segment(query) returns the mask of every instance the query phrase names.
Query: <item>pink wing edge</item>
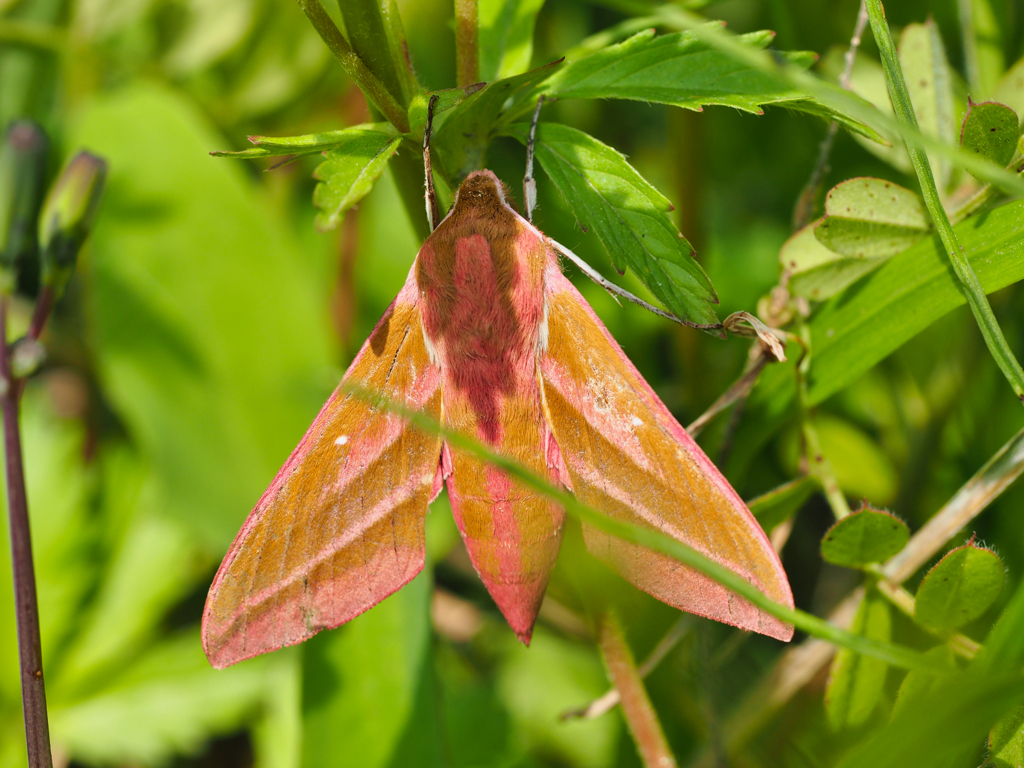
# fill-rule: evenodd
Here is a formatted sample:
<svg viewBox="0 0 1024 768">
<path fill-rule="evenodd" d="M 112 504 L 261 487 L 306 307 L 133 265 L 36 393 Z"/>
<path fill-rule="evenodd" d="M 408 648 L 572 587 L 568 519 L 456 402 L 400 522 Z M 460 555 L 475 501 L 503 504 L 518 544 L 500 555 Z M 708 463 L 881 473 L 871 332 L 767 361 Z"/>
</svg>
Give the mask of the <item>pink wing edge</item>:
<svg viewBox="0 0 1024 768">
<path fill-rule="evenodd" d="M 594 322 L 626 369 L 635 379 L 668 433 L 683 445 L 687 452 L 707 475 L 711 482 L 723 491 L 734 507 L 742 510 L 748 527 L 760 541 L 762 548 L 769 556 L 777 579 L 785 591 L 783 604 L 792 609 L 794 605 L 790 583 L 777 552 L 745 503 L 728 481 L 671 413 L 626 355 L 589 304 L 572 283 L 562 272 L 555 249 L 548 249 L 552 252 L 546 275 L 546 290 L 549 294 L 568 293 Z M 553 450 L 549 448 L 549 466 L 557 469 L 561 483 L 571 490 L 567 467 L 552 433 L 551 442 L 555 444 Z M 768 615 L 769 620 L 776 624 L 776 630 L 768 635 L 787 642 L 794 634 L 793 626 Z M 546 377 L 554 372 L 544 363 L 551 358 L 544 354 L 541 360 L 542 374 Z M 687 608 L 688 612 L 701 614 L 697 611 Z M 712 553 L 704 552 L 708 556 L 716 559 Z M 760 615 L 764 613 L 751 605 Z M 710 617 L 728 623 L 725 619 Z"/>
<path fill-rule="evenodd" d="M 204 650 L 213 668 L 220 669 L 266 653 L 306 641 L 311 635 L 305 635 L 267 645 L 256 644 L 254 649 L 242 651 L 235 647 L 238 642 L 229 642 L 216 649 L 210 648 L 210 637 L 213 627 L 211 604 L 231 565 L 239 553 L 246 538 L 269 507 L 286 481 L 300 467 L 319 436 L 330 422 L 332 407 L 338 399 L 349 396 L 338 387 L 330 396 L 300 441 L 259 499 L 230 546 L 211 584 L 202 617 L 201 634 Z M 426 546 L 422 539 L 417 558 L 408 567 L 404 575 L 385 592 L 338 617 L 316 630 L 332 629 L 342 625 L 371 609 L 409 583 L 421 572 L 425 564 Z M 364 357 L 376 332 L 389 321 L 400 304 L 418 304 L 419 294 L 415 279 L 415 260 L 403 287 L 376 324 L 343 376 L 342 382 L 347 380 L 351 371 Z M 418 402 L 407 403 L 413 407 L 421 407 L 441 383 L 441 370 L 432 363 L 423 372 L 431 379 L 416 387 L 422 394 Z M 437 498 L 451 469 L 446 459 L 446 447 L 443 442 L 428 504 Z M 260 628 L 259 623 L 275 622 L 277 616 L 270 616 L 249 626 L 246 634 L 252 633 L 258 636 L 269 631 L 271 627 Z"/>
</svg>

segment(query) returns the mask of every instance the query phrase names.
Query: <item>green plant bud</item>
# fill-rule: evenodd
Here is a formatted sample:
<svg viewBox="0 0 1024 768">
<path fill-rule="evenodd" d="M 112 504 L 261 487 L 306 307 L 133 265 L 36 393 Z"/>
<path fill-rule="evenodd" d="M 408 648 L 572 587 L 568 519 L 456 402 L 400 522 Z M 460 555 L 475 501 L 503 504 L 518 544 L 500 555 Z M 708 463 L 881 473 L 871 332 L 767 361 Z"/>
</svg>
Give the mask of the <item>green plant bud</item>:
<svg viewBox="0 0 1024 768">
<path fill-rule="evenodd" d="M 60 293 L 74 269 L 78 253 L 91 230 L 103 191 L 107 167 L 104 160 L 83 150 L 69 162 L 47 195 L 39 220 L 39 244 L 42 260 L 42 276 L 44 284 Z"/>
<path fill-rule="evenodd" d="M 0 290 L 7 294 L 13 289 L 17 265 L 36 249 L 36 220 L 38 216 L 44 188 L 46 158 L 48 141 L 42 129 L 32 121 L 20 120 L 12 123 L 7 129 L 0 151 Z"/>
</svg>

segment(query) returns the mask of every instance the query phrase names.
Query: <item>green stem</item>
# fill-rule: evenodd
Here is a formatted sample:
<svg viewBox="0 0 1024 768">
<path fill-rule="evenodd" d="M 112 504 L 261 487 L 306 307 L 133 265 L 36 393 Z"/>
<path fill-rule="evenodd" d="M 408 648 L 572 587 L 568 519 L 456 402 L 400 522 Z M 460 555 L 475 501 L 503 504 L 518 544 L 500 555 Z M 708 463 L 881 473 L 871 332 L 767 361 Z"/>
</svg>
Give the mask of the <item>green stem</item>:
<svg viewBox="0 0 1024 768">
<path fill-rule="evenodd" d="M 830 463 L 822 448 L 819 435 L 813 423 L 808 403 L 806 381 L 811 359 L 810 330 L 804 323 L 800 328 L 800 335 L 806 351 L 796 367 L 799 413 L 808 464 L 809 473 L 818 479 L 835 518 L 840 520 L 852 513 L 838 482 Z"/>
<path fill-rule="evenodd" d="M 678 765 L 669 747 L 659 720 L 650 700 L 637 669 L 630 649 L 624 637 L 619 620 L 610 610 L 601 616 L 599 628 L 599 644 L 611 682 L 618 691 L 621 698 L 620 704 L 628 726 L 646 768 L 671 768 Z"/>
<path fill-rule="evenodd" d="M 874 585 L 878 592 L 894 606 L 910 619 L 915 621 L 915 597 L 902 587 L 888 582 L 884 577 L 881 566 L 875 566 L 865 569 L 876 578 Z M 941 632 L 917 625 L 941 639 L 953 652 L 968 660 L 973 659 L 980 648 L 979 644 L 962 634 L 951 632 Z"/>
<path fill-rule="evenodd" d="M 425 211 L 424 168 L 421 159 L 422 155 L 418 147 L 410 141 L 404 141 L 399 152 L 390 161 L 391 172 L 404 207 L 416 234 L 421 243 L 431 233 Z"/>
<path fill-rule="evenodd" d="M 515 460 L 493 450 L 472 437 L 446 427 L 422 412 L 392 400 L 355 382 L 345 381 L 340 387 L 346 392 L 377 407 L 399 415 L 421 430 L 441 436 L 450 446 L 496 466 L 524 486 L 535 491 L 562 506 L 567 513 L 599 530 L 627 541 L 667 555 L 684 565 L 704 574 L 765 612 L 811 635 L 901 668 L 942 671 L 941 666 L 919 653 L 903 646 L 876 641 L 846 631 L 814 615 L 777 603 L 740 575 L 697 550 L 658 531 L 609 516 L 577 500 L 575 496 L 555 486 Z"/>
<path fill-rule="evenodd" d="M 926 206 L 990 352 L 1018 398 L 1024 402 L 1024 372 L 1007 344 L 978 278 L 957 240 L 942 203 L 925 150 L 918 138 L 917 121 L 880 0 L 867 0 L 866 4 L 873 33 L 879 50 L 891 100 L 899 123 L 913 130 L 904 134 L 907 150 L 919 181 Z"/>
<path fill-rule="evenodd" d="M 457 67 L 457 86 L 462 87 L 479 82 L 478 27 L 477 0 L 454 0 Z"/>
<path fill-rule="evenodd" d="M 347 74 L 356 84 L 368 99 L 399 132 L 405 133 L 409 131 L 409 126 L 407 114 L 384 85 L 369 69 L 363 61 L 353 50 L 338 28 L 318 0 L 297 0 L 300 7 Z"/>
</svg>

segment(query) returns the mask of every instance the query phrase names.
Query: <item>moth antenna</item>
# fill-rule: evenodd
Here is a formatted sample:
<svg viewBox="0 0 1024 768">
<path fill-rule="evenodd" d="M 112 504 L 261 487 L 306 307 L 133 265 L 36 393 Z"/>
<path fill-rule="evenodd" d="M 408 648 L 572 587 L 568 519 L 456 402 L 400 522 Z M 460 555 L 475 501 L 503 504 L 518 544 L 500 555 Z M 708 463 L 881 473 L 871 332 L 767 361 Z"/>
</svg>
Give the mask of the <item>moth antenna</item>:
<svg viewBox="0 0 1024 768">
<path fill-rule="evenodd" d="M 438 97 L 435 93 L 430 98 L 428 105 L 426 122 L 423 141 L 423 158 L 425 173 L 425 191 L 426 213 L 430 230 L 434 231 L 439 219 L 439 211 L 432 173 L 430 150 L 429 146 L 432 128 L 433 112 Z"/>
<path fill-rule="evenodd" d="M 538 125 L 541 108 L 544 102 L 544 97 L 540 96 L 538 100 L 532 119 L 527 142 L 527 156 L 526 171 L 523 184 L 524 188 L 524 198 L 525 218 L 532 223 L 532 214 L 536 204 L 536 183 L 533 173 L 535 141 L 536 130 Z"/>
<path fill-rule="evenodd" d="M 647 302 L 606 279 L 579 256 L 563 245 L 548 237 L 547 241 L 554 249 L 568 258 L 582 270 L 589 278 L 602 287 L 614 297 L 621 297 L 642 307 L 655 314 L 685 326 L 703 330 L 714 330 L 723 328 L 722 323 L 714 324 L 699 324 L 684 320 Z"/>
</svg>

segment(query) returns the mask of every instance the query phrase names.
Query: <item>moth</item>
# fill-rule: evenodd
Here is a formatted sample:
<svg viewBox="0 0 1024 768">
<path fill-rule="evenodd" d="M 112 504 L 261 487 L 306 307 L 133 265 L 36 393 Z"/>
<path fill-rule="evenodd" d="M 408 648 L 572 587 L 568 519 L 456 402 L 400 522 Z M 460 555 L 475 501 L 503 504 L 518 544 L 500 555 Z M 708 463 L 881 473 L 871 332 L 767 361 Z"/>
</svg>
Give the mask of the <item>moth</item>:
<svg viewBox="0 0 1024 768">
<path fill-rule="evenodd" d="M 533 226 L 532 130 L 524 188 L 525 216 L 517 212 L 503 183 L 489 170 L 474 171 L 459 186 L 449 213 L 439 223 L 430 169 L 429 120 L 424 140 L 428 216 L 433 230 L 418 252 L 405 284 L 353 361 L 339 386 L 250 514 L 219 569 L 206 602 L 202 631 L 205 653 L 217 669 L 298 642 L 357 617 L 412 580 L 424 568 L 427 507 L 446 485 L 456 523 L 478 574 L 516 635 L 528 644 L 560 546 L 566 517 L 563 508 L 512 481 L 505 473 L 343 388 L 349 382 L 421 411 L 450 429 L 472 435 L 611 516 L 654 528 L 701 551 L 750 581 L 774 600 L 793 606 L 788 579 L 770 542 L 738 495 L 658 398 L 560 268 L 559 253 L 574 256 Z M 587 549 L 639 588 L 674 607 L 784 640 L 790 639 L 794 629 L 672 558 L 584 527 Z"/>
</svg>

